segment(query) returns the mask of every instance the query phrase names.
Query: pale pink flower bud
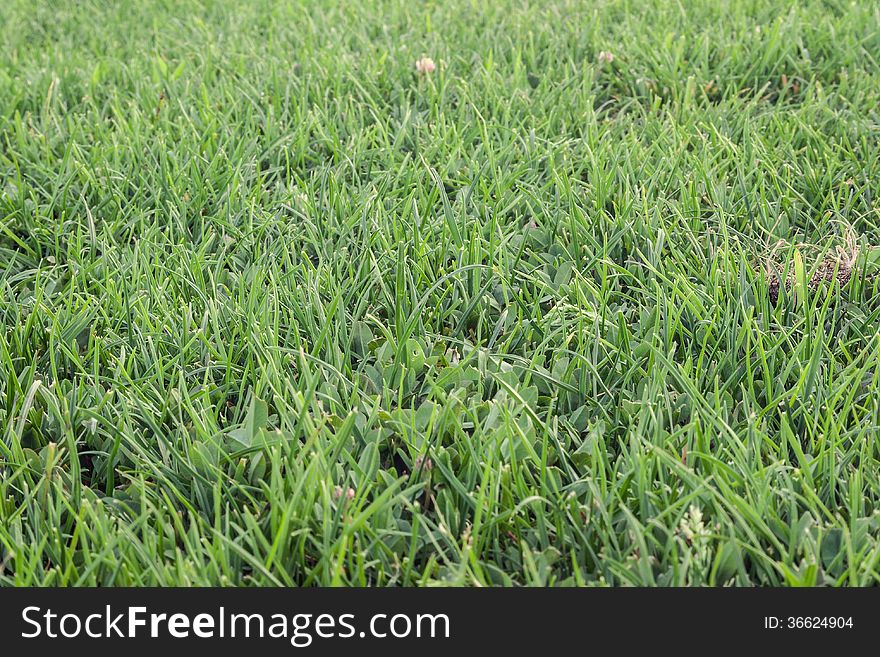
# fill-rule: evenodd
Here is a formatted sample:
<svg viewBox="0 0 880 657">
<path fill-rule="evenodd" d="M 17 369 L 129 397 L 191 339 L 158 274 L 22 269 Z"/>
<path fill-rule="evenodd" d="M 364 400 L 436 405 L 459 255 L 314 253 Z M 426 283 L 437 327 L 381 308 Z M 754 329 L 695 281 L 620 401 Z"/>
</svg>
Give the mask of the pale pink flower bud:
<svg viewBox="0 0 880 657">
<path fill-rule="evenodd" d="M 355 490 L 350 487 L 344 490 L 342 487 L 337 485 L 334 489 L 332 496 L 334 501 L 338 501 L 344 497 L 348 500 L 354 499 L 355 494 Z"/>
<path fill-rule="evenodd" d="M 433 59 L 427 57 L 423 57 L 416 61 L 415 66 L 417 73 L 425 75 L 430 74 L 434 72 L 436 68 L 436 65 Z"/>
</svg>

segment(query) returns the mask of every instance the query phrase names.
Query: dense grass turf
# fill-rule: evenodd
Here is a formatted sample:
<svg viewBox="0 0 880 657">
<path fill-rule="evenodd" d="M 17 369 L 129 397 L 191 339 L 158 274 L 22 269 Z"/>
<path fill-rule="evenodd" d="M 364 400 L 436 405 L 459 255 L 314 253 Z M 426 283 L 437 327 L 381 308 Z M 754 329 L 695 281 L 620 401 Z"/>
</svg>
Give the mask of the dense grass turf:
<svg viewBox="0 0 880 657">
<path fill-rule="evenodd" d="M 4 0 L 0 16 L 0 583 L 29 585 L 364 584 L 825 584 L 864 585 L 880 583 L 880 296 L 870 247 L 880 242 L 880 4 L 837 0 L 495 2 L 166 0 L 150 2 Z M 850 234 L 860 249 L 850 281 L 812 288 L 807 280 Z M 767 263 L 777 263 L 792 283 L 775 306 L 769 302 Z M 418 74 L 414 62 L 424 55 L 437 61 L 434 73 Z"/>
</svg>

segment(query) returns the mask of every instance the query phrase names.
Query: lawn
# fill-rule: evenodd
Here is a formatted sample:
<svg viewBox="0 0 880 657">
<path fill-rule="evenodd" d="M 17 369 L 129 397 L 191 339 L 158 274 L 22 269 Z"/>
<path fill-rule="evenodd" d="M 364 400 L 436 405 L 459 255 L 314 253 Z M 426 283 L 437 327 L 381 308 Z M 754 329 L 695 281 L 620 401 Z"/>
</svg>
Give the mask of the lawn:
<svg viewBox="0 0 880 657">
<path fill-rule="evenodd" d="M 3 0 L 0 14 L 0 585 L 877 585 L 880 581 L 880 137 L 880 6 L 876 2 L 769 0 L 475 1 Z"/>
</svg>

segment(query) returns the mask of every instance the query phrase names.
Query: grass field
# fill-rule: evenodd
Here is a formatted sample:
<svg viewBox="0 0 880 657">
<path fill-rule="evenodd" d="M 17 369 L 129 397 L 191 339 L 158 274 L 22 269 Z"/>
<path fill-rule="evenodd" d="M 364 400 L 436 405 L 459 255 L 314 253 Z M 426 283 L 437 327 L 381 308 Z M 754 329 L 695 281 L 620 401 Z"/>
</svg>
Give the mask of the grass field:
<svg viewBox="0 0 880 657">
<path fill-rule="evenodd" d="M 161 2 L 3 0 L 0 11 L 0 585 L 877 585 L 880 581 L 880 285 L 876 274 L 880 239 L 880 8 L 876 2 L 767 0 L 473 2 L 168 0 Z M 432 57 L 436 70 L 416 71 L 420 57 Z"/>
</svg>

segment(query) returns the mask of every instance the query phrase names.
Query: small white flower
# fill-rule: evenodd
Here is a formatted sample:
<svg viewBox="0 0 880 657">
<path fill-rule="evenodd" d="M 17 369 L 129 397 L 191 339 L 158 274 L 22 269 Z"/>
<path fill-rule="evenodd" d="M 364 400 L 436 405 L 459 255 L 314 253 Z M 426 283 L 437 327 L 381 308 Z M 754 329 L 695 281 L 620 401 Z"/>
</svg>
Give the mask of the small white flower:
<svg viewBox="0 0 880 657">
<path fill-rule="evenodd" d="M 427 57 L 423 57 L 415 62 L 415 66 L 417 73 L 425 75 L 430 74 L 434 72 L 436 68 L 436 65 L 432 58 Z"/>
</svg>

